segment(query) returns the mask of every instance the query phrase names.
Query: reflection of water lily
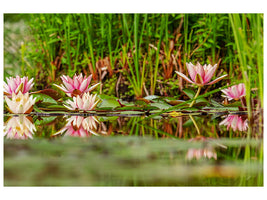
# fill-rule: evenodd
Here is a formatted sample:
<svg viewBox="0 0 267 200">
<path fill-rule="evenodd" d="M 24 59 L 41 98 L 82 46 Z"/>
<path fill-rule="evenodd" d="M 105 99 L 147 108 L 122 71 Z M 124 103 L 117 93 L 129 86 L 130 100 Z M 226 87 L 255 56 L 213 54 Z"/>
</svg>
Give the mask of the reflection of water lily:
<svg viewBox="0 0 267 200">
<path fill-rule="evenodd" d="M 65 135 L 81 137 L 85 137 L 91 135 L 91 134 L 98 135 L 95 131 L 97 127 L 97 123 L 99 123 L 98 119 L 96 117 L 92 116 L 86 117 L 86 118 L 79 116 L 73 116 L 67 119 L 67 123 L 61 130 L 54 134 L 55 135 L 59 134 L 63 134 L 65 131 Z"/>
<path fill-rule="evenodd" d="M 19 93 L 16 95 L 14 92 L 12 95 L 12 99 L 9 99 L 6 95 L 5 99 L 8 106 L 8 109 L 11 113 L 18 114 L 30 113 L 32 111 L 34 103 L 35 103 L 36 98 L 34 98 L 31 96 L 29 96 L 29 93 L 22 94 L 22 93 L 20 90 Z"/>
<path fill-rule="evenodd" d="M 246 118 L 245 120 L 240 117 L 242 116 L 234 115 L 229 115 L 218 125 L 223 125 L 227 126 L 227 130 L 229 130 L 230 126 L 235 132 L 237 130 L 242 131 L 246 131 L 248 127 L 248 121 Z"/>
<path fill-rule="evenodd" d="M 66 101 L 66 103 L 69 104 L 64 106 L 70 110 L 81 110 L 88 111 L 92 110 L 96 107 L 100 100 L 96 100 L 96 93 L 95 95 L 87 93 L 84 93 L 82 97 L 78 96 L 77 97 L 73 97 L 73 101 L 69 100 Z"/>
<path fill-rule="evenodd" d="M 177 71 L 175 72 L 181 77 L 188 82 L 191 83 L 195 84 L 199 86 L 210 85 L 215 83 L 227 76 L 227 74 L 220 77 L 210 82 L 210 81 L 214 74 L 217 68 L 217 64 L 216 64 L 213 66 L 209 64 L 209 65 L 204 64 L 206 65 L 203 66 L 199 64 L 201 63 L 197 63 L 197 65 L 193 65 L 190 61 L 189 65 L 187 62 L 186 64 L 188 71 L 189 74 L 191 78 L 190 80 L 186 75 Z"/>
<path fill-rule="evenodd" d="M 217 160 L 217 154 L 214 148 L 210 146 L 202 148 L 192 148 L 188 149 L 186 156 L 187 161 L 188 160 L 191 160 L 195 158 L 196 159 L 198 160 L 202 158 L 209 158 L 207 159 L 215 158 L 213 159 Z M 191 142 L 198 141 L 205 141 L 206 139 L 206 138 L 202 136 L 198 136 L 198 137 L 190 139 L 189 141 Z"/>
<path fill-rule="evenodd" d="M 4 81 L 4 94 L 11 98 L 12 94 L 13 93 L 18 94 L 19 92 L 19 91 L 23 94 L 27 93 L 32 87 L 34 85 L 33 80 L 33 78 L 28 81 L 28 77 L 24 77 L 22 78 L 18 76 L 15 77 L 17 78 L 9 77 L 11 78 L 6 78 L 7 82 L 7 85 Z"/>
<path fill-rule="evenodd" d="M 81 95 L 87 92 L 89 92 L 91 91 L 99 85 L 101 83 L 98 83 L 94 85 L 89 88 L 88 87 L 91 81 L 92 75 L 91 75 L 88 77 L 85 76 L 83 77 L 82 73 L 78 76 L 75 74 L 72 80 L 69 76 L 62 75 L 61 78 L 63 82 L 60 86 L 55 84 L 54 85 L 63 91 L 69 96 L 71 97 Z"/>
<path fill-rule="evenodd" d="M 12 117 L 7 120 L 7 122 L 5 122 L 4 131 L 4 136 L 6 136 L 6 138 L 13 139 L 24 139 L 33 138 L 33 135 L 36 130 L 35 125 L 31 122 L 32 120 L 32 118 L 27 116 L 19 116 L 17 117 Z"/>
<path fill-rule="evenodd" d="M 239 100 L 242 97 L 246 95 L 245 85 L 243 83 L 239 83 L 241 84 L 231 86 L 226 89 L 220 90 L 226 95 L 221 95 L 224 97 L 228 98 L 229 101 L 233 99 L 235 100 Z"/>
<path fill-rule="evenodd" d="M 217 155 L 216 151 L 212 148 L 208 148 L 198 149 L 191 148 L 193 149 L 189 149 L 186 156 L 187 159 L 190 160 L 194 159 L 194 158 L 198 160 L 201 158 L 209 158 L 207 159 L 215 158 L 213 159 L 217 160 Z"/>
</svg>

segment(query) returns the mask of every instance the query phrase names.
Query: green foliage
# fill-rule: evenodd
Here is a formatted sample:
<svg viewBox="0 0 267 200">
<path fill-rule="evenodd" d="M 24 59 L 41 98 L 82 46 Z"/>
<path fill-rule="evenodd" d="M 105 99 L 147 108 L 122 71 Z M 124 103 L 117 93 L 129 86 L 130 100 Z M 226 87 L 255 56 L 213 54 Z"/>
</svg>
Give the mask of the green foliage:
<svg viewBox="0 0 267 200">
<path fill-rule="evenodd" d="M 32 14 L 23 17 L 29 28 L 29 33 L 22 45 L 17 46 L 20 55 L 15 55 L 17 59 L 16 68 L 7 68 L 7 63 L 5 62 L 5 76 L 16 75 L 20 73 L 36 79 L 35 89 L 43 89 L 49 86 L 51 82 L 57 82 L 62 74 L 72 76 L 76 73 L 93 74 L 94 81 L 100 81 L 104 84 L 103 90 L 114 96 L 121 97 L 133 95 L 139 97 L 156 94 L 162 96 L 175 96 L 190 84 L 175 80 L 174 71 L 178 70 L 187 74 L 185 63 L 190 61 L 195 65 L 198 61 L 202 64 L 208 63 L 215 64 L 221 60 L 217 73 L 227 72 L 230 77 L 215 84 L 212 89 L 225 84 L 249 80 L 251 85 L 246 89 L 257 88 L 257 92 L 251 94 L 253 98 L 259 98 L 263 106 L 263 14 L 257 14 L 134 14 Z M 121 84 L 129 82 L 127 89 L 119 89 L 115 82 L 121 74 Z M 11 52 L 5 44 L 5 61 L 12 62 L 9 56 Z M 5 40 L 10 42 L 14 39 L 9 37 L 10 33 L 8 28 L 5 28 Z M 6 24 L 13 20 L 4 20 Z M 10 18 L 6 14 L 5 19 Z M 102 76 L 105 71 L 106 75 Z"/>
</svg>

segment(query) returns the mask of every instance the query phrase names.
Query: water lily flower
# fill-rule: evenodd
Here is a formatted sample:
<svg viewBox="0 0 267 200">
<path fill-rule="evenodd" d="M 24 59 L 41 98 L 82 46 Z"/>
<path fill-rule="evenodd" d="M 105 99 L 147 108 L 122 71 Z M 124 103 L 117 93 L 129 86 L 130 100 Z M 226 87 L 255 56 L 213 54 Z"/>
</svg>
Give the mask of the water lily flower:
<svg viewBox="0 0 267 200">
<path fill-rule="evenodd" d="M 67 124 L 60 130 L 53 135 L 63 134 L 65 131 L 65 136 L 85 137 L 90 136 L 91 134 L 95 135 L 99 135 L 94 131 L 97 129 L 97 123 L 99 123 L 98 119 L 96 117 L 92 116 L 87 117 L 85 118 L 81 116 L 73 116 L 67 119 Z"/>
<path fill-rule="evenodd" d="M 19 91 L 23 94 L 27 93 L 33 86 L 34 85 L 33 80 L 33 78 L 28 81 L 28 77 L 22 77 L 16 76 L 16 78 L 10 77 L 11 78 L 6 78 L 7 82 L 7 85 L 4 81 L 4 94 L 9 97 L 12 97 L 12 93 L 18 94 L 19 92 Z"/>
<path fill-rule="evenodd" d="M 92 75 L 91 75 L 87 77 L 85 75 L 83 78 L 82 72 L 81 74 L 77 76 L 76 73 L 73 78 L 72 80 L 69 76 L 62 75 L 61 78 L 63 82 L 60 86 L 55 84 L 54 85 L 63 91 L 70 97 L 81 95 L 85 93 L 89 92 L 96 88 L 100 83 L 98 83 L 94 85 L 89 88 L 88 87 L 91 81 Z"/>
<path fill-rule="evenodd" d="M 197 65 L 193 65 L 190 61 L 189 65 L 187 62 L 186 64 L 188 71 L 189 74 L 191 78 L 190 80 L 186 75 L 177 71 L 174 71 L 185 80 L 190 83 L 195 84 L 201 87 L 205 85 L 210 85 L 215 83 L 227 76 L 227 74 L 220 77 L 210 82 L 210 81 L 214 74 L 217 68 L 217 64 L 216 64 L 213 66 L 209 64 L 210 65 L 206 65 L 206 63 L 203 67 L 198 61 Z"/>
<path fill-rule="evenodd" d="M 6 95 L 5 98 L 6 102 L 8 107 L 8 109 L 11 113 L 18 114 L 27 114 L 31 112 L 33 108 L 34 103 L 35 105 L 36 98 L 33 98 L 33 96 L 29 96 L 29 94 L 28 92 L 24 94 L 23 95 L 21 91 L 18 91 L 20 92 L 16 95 L 15 93 L 12 93 L 12 99 L 9 99 Z"/>
<path fill-rule="evenodd" d="M 69 104 L 64 106 L 70 110 L 82 110 L 87 111 L 92 110 L 96 107 L 100 100 L 96 100 L 96 95 L 98 94 L 92 95 L 94 94 L 89 94 L 89 92 L 83 94 L 82 97 L 78 96 L 77 97 L 73 97 L 73 101 L 69 100 L 66 101 L 66 104 Z"/>
<path fill-rule="evenodd" d="M 233 130 L 234 131 L 238 130 L 241 131 L 246 131 L 248 127 L 248 120 L 246 119 L 242 119 L 242 117 L 237 115 L 230 115 L 232 114 L 229 115 L 219 124 L 220 126 L 223 125 L 227 126 L 227 130 L 229 130 L 230 126 Z"/>
<path fill-rule="evenodd" d="M 229 101 L 233 99 L 235 100 L 239 100 L 242 97 L 246 95 L 246 92 L 244 83 L 239 83 L 241 84 L 231 86 L 226 89 L 220 90 L 226 95 L 222 95 L 223 97 L 228 98 Z"/>
<path fill-rule="evenodd" d="M 8 119 L 5 123 L 4 128 L 4 137 L 5 135 L 7 139 L 29 139 L 27 138 L 33 139 L 33 135 L 36 130 L 35 126 L 32 122 L 32 118 L 28 116 L 19 116 L 17 117 L 12 117 Z"/>
</svg>

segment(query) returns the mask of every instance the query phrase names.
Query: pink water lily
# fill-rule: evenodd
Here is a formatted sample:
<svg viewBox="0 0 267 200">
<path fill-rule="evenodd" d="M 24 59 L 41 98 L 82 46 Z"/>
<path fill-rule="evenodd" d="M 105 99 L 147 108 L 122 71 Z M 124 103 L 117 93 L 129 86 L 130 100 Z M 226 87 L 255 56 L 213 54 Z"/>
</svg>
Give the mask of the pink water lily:
<svg viewBox="0 0 267 200">
<path fill-rule="evenodd" d="M 239 83 L 241 84 L 231 86 L 226 89 L 220 90 L 226 95 L 221 95 L 224 97 L 228 98 L 229 101 L 233 99 L 235 100 L 239 100 L 242 97 L 246 95 L 246 92 L 244 83 Z"/>
<path fill-rule="evenodd" d="M 68 104 L 64 106 L 70 110 L 79 110 L 88 111 L 92 110 L 96 107 L 100 100 L 97 100 L 97 94 L 93 95 L 94 94 L 89 94 L 89 92 L 87 93 L 85 93 L 81 96 L 73 97 L 73 101 L 69 100 L 66 101 L 66 104 Z"/>
<path fill-rule="evenodd" d="M 237 115 L 229 115 L 221 122 L 220 122 L 219 126 L 223 125 L 227 126 L 227 130 L 229 130 L 230 126 L 233 130 L 234 131 L 238 130 L 241 131 L 246 131 L 248 127 L 248 120 L 246 119 L 242 119 L 242 117 Z"/>
<path fill-rule="evenodd" d="M 95 131 L 97 128 L 97 123 L 99 123 L 98 119 L 94 116 L 90 116 L 85 118 L 81 116 L 72 116 L 66 120 L 67 122 L 67 124 L 60 130 L 53 135 L 56 135 L 65 133 L 66 136 L 82 137 L 86 137 L 91 135 L 93 135 L 91 134 L 99 136 L 98 135 Z"/>
<path fill-rule="evenodd" d="M 11 77 L 7 78 L 6 77 L 7 83 L 7 85 L 4 81 L 4 94 L 9 97 L 11 97 L 13 93 L 18 94 L 19 92 L 19 91 L 23 94 L 27 93 L 33 86 L 34 85 L 33 80 L 33 78 L 29 80 L 28 81 L 28 77 L 25 76 L 21 78 L 22 77 L 16 76 L 16 78 Z"/>
<path fill-rule="evenodd" d="M 227 76 L 227 74 L 220 77 L 210 82 L 210 81 L 214 74 L 217 68 L 217 64 L 216 64 L 213 66 L 209 64 L 210 65 L 206 65 L 206 63 L 203 67 L 198 61 L 197 65 L 193 65 L 190 61 L 189 65 L 187 62 L 186 64 L 188 71 L 189 74 L 191 78 L 190 80 L 186 75 L 177 71 L 175 72 L 185 80 L 190 83 L 195 84 L 199 86 L 210 85 L 215 83 L 221 80 L 225 77 Z"/>
<path fill-rule="evenodd" d="M 89 92 L 96 88 L 100 83 L 98 83 L 94 85 L 89 88 L 88 87 L 91 81 L 92 75 L 91 75 L 87 77 L 85 75 L 83 78 L 82 72 L 81 74 L 77 76 L 76 73 L 73 78 L 73 79 L 68 76 L 63 75 L 61 78 L 63 82 L 60 86 L 55 84 L 54 85 L 63 91 L 70 97 L 81 95 L 85 93 Z"/>
</svg>

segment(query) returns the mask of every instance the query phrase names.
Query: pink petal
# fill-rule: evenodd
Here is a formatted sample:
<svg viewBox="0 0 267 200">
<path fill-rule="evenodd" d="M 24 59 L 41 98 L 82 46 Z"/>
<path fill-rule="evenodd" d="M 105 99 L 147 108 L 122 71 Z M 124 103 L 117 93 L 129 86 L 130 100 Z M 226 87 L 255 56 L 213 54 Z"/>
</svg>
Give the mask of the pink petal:
<svg viewBox="0 0 267 200">
<path fill-rule="evenodd" d="M 195 81 L 195 77 L 197 73 L 197 71 L 196 71 L 194 66 L 190 61 L 189 65 L 187 62 L 186 64 L 188 71 L 189 75 L 193 81 Z"/>
<path fill-rule="evenodd" d="M 80 85 L 80 84 L 77 78 L 75 78 L 73 82 L 75 83 L 73 85 L 75 89 L 78 89 Z"/>
<path fill-rule="evenodd" d="M 86 81 L 88 80 L 87 79 L 83 80 L 83 81 L 80 85 L 79 90 L 82 92 L 84 92 L 87 88 L 88 87 L 90 82 Z"/>
<path fill-rule="evenodd" d="M 227 76 L 229 75 L 226 74 L 214 80 L 207 84 L 208 85 L 214 84 L 221 80 Z"/>
<path fill-rule="evenodd" d="M 195 83 L 191 80 L 185 75 L 184 74 L 177 71 L 174 71 L 185 80 L 190 83 L 194 83 L 193 84 Z"/>
<path fill-rule="evenodd" d="M 73 85 L 67 82 L 64 82 L 64 84 L 66 88 L 66 90 L 71 93 L 72 93 L 75 88 L 74 89 Z"/>
<path fill-rule="evenodd" d="M 206 72 L 204 80 L 204 83 L 208 83 L 210 81 L 214 74 L 217 68 L 217 64 L 216 64 L 212 67 L 207 69 L 210 69 Z"/>
<path fill-rule="evenodd" d="M 195 70 L 197 73 L 198 74 L 201 76 L 202 80 L 204 80 L 205 73 L 204 69 L 202 65 L 200 65 L 199 61 L 195 67 Z"/>
<path fill-rule="evenodd" d="M 99 84 L 100 86 L 100 83 L 98 83 L 94 85 L 89 88 L 87 92 L 89 92 L 96 88 Z"/>
</svg>

